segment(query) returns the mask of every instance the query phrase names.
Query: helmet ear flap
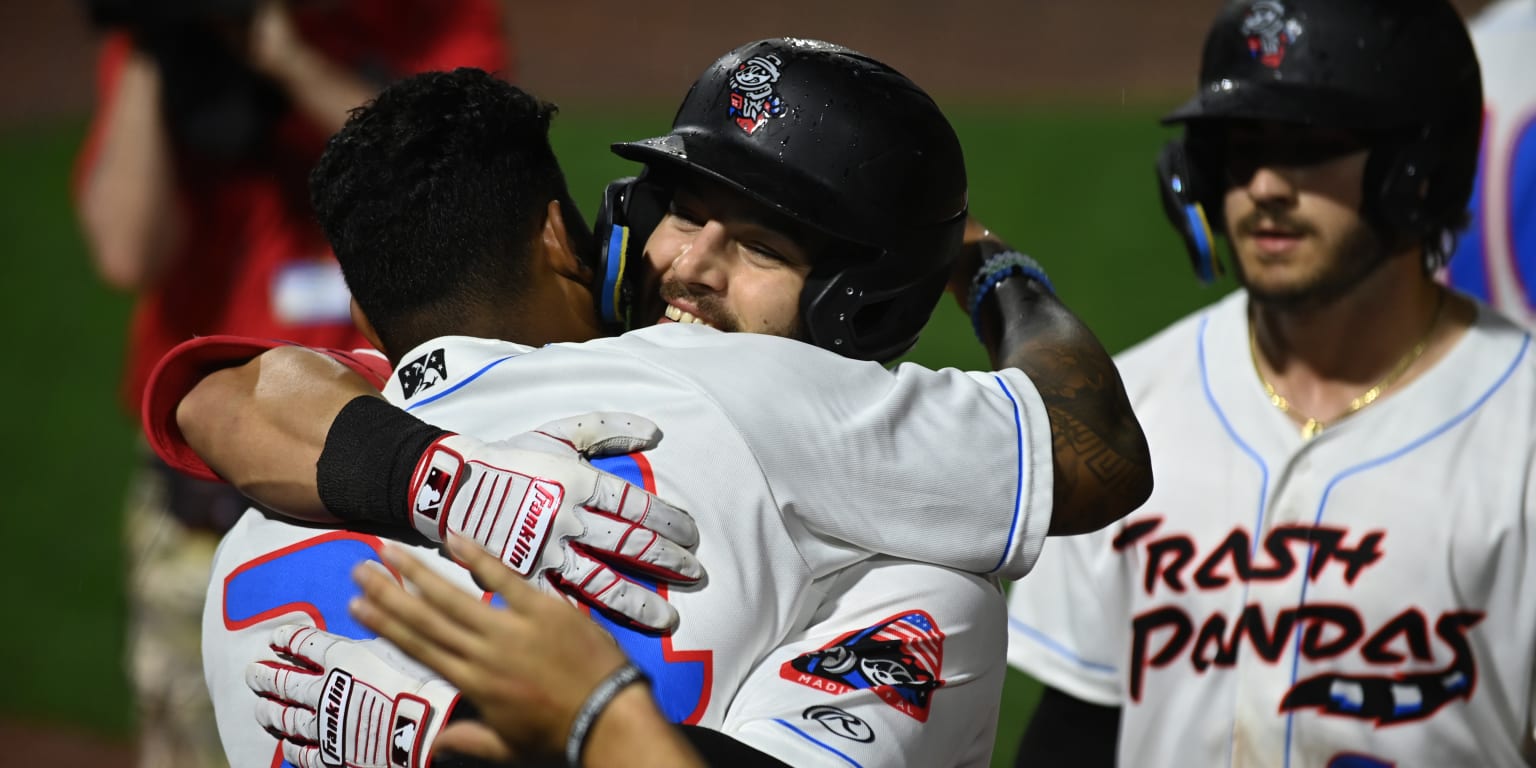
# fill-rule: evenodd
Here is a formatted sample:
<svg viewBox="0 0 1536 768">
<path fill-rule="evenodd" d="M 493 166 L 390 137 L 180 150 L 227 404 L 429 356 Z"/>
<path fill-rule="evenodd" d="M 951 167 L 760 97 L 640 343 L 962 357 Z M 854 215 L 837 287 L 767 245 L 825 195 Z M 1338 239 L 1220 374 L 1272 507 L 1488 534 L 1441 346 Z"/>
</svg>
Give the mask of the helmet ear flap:
<svg viewBox="0 0 1536 768">
<path fill-rule="evenodd" d="M 807 339 L 815 345 L 857 359 L 888 363 L 911 350 L 939 302 L 949 278 L 949 261 L 943 261 L 928 273 L 894 286 L 890 284 L 887 266 L 876 257 L 872 262 L 808 276 L 801 297 L 801 314 Z"/>
<path fill-rule="evenodd" d="M 811 343 L 850 358 L 889 363 L 912 349 L 941 299 L 960 248 L 968 214 L 965 210 L 936 226 L 910 230 L 905 254 L 872 246 L 848 245 L 865 249 L 862 253 L 819 263 L 806 278 L 800 303 L 803 332 Z"/>
<path fill-rule="evenodd" d="M 639 177 L 624 177 L 609 183 L 604 192 L 594 223 L 596 246 L 592 266 L 594 274 L 593 293 L 602 322 L 615 333 L 630 329 L 632 321 L 630 314 L 633 300 L 635 267 L 643 258 L 645 244 L 659 222 L 665 210 L 663 193 L 643 175 Z"/>
<path fill-rule="evenodd" d="M 1212 225 L 1221 226 L 1218 210 L 1213 222 L 1207 203 L 1212 200 L 1210 191 L 1215 189 L 1201 171 L 1201 165 L 1191 161 L 1191 153 L 1186 138 L 1167 142 L 1159 153 L 1156 164 L 1160 196 L 1165 214 L 1174 228 L 1180 235 L 1190 257 L 1192 266 L 1202 283 L 1209 284 L 1224 273 L 1216 254 Z"/>
<path fill-rule="evenodd" d="M 1380 147 L 1372 151 L 1366 170 L 1367 189 L 1375 188 L 1374 209 L 1368 213 L 1382 225 L 1387 232 L 1400 233 L 1416 239 L 1441 226 L 1450 227 L 1453 223 L 1436 221 L 1435 210 L 1446 206 L 1436 203 L 1442 192 L 1438 188 L 1442 155 L 1436 143 L 1425 140 L 1414 140 Z"/>
</svg>

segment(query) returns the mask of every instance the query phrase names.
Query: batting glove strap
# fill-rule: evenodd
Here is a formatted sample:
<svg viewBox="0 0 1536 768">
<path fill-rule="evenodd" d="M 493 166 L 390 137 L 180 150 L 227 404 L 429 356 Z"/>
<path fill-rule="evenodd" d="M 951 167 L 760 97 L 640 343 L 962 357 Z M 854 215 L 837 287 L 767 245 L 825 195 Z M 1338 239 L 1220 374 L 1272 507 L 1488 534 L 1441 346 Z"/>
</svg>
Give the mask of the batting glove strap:
<svg viewBox="0 0 1536 768">
<path fill-rule="evenodd" d="M 620 454 L 654 446 L 660 431 L 652 422 L 629 414 L 593 413 L 553 422 L 506 441 L 487 443 L 462 435 L 447 435 L 429 444 L 415 465 L 409 489 L 410 518 L 416 530 L 433 541 L 443 541 L 450 531 L 474 540 L 514 571 L 547 590 L 568 596 L 628 625 L 654 632 L 668 631 L 677 624 L 676 612 L 662 597 L 617 573 L 613 565 L 667 582 L 692 584 L 704 571 L 688 548 L 697 542 L 697 529 L 688 514 L 614 475 L 601 472 L 585 460 L 587 456 Z"/>
<path fill-rule="evenodd" d="M 445 720 L 443 713 L 452 708 L 452 699 L 458 695 L 445 681 L 428 681 L 421 686 L 422 695 L 405 692 L 394 693 L 358 679 L 346 670 L 337 668 L 328 673 L 322 689 L 324 693 L 318 716 L 318 749 L 322 765 L 332 768 L 425 768 L 432 745 Z M 435 707 L 428 696 L 448 700 L 447 706 Z"/>
<path fill-rule="evenodd" d="M 524 578 L 533 572 L 549 539 L 578 538 L 586 531 L 576 515 L 563 515 L 567 484 L 575 484 L 583 502 L 591 495 L 592 476 L 598 473 L 573 454 L 569 459 L 507 447 L 500 450 L 465 436 L 451 435 L 432 442 L 418 462 L 411 485 L 411 521 L 418 531 L 433 541 L 442 542 L 449 530 L 475 540 Z M 467 461 L 463 449 L 476 457 Z"/>
</svg>

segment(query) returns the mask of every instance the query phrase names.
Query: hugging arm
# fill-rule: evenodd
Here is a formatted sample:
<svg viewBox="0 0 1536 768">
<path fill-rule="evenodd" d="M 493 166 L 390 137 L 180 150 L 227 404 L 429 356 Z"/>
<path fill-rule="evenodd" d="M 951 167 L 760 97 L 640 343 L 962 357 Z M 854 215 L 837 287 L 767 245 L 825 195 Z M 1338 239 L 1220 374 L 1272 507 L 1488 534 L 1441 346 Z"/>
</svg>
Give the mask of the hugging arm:
<svg viewBox="0 0 1536 768">
<path fill-rule="evenodd" d="M 1029 376 L 1041 395 L 1049 415 L 1053 443 L 1054 500 L 1049 533 L 1053 535 L 1079 534 L 1102 528 L 1139 507 L 1150 495 L 1153 481 L 1147 442 L 1112 359 L 1091 331 L 1039 279 L 1019 274 L 992 281 L 993 287 L 978 308 L 977 328 L 995 368 L 1018 368 Z M 973 221 L 967 229 L 965 248 L 950 288 L 963 303 L 968 302 L 971 279 L 986 257 L 1010 248 Z"/>
<path fill-rule="evenodd" d="M 174 425 L 146 410 L 146 432 L 152 435 L 174 431 L 214 474 L 235 486 L 248 497 L 287 516 L 314 522 L 337 522 L 342 518 L 326 507 L 319 494 L 317 470 L 329 429 L 346 404 L 361 396 L 380 398 L 376 386 L 356 371 L 330 357 L 308 349 L 289 346 L 265 351 L 243 364 L 212 371 L 194 382 L 174 406 Z M 151 385 L 151 397 L 168 370 L 163 363 Z M 157 450 L 172 442 L 176 436 L 157 442 Z M 427 442 L 445 433 L 435 429 Z M 168 458 L 173 466 L 185 466 Z"/>
<path fill-rule="evenodd" d="M 419 534 L 438 543 L 453 531 L 469 536 L 545 590 L 582 601 L 616 620 L 645 631 L 666 632 L 677 625 L 676 611 L 664 600 L 618 573 L 615 568 L 672 583 L 694 583 L 704 571 L 689 549 L 697 543 L 697 529 L 688 513 L 589 464 L 585 459 L 650 449 L 660 440 L 660 428 L 642 417 L 617 413 L 590 413 L 558 420 L 500 442 L 488 443 L 431 426 L 378 397 L 379 376 L 370 381 L 344 354 L 280 345 L 251 360 L 201 376 L 197 367 L 178 373 L 176 350 L 157 371 L 146 399 L 145 424 L 157 451 L 176 467 L 226 479 L 255 501 L 290 517 Z M 218 349 L 228 356 L 251 352 L 250 345 L 231 340 Z M 196 356 L 182 354 L 183 362 L 196 363 Z"/>
</svg>

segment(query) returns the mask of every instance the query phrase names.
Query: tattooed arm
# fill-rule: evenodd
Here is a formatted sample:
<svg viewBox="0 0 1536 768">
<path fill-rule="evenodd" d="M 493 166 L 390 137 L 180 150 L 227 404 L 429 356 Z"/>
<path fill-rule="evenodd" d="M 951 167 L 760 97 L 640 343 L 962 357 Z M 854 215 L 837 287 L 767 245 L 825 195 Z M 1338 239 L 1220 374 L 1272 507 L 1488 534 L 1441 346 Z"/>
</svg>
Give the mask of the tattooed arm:
<svg viewBox="0 0 1536 768">
<path fill-rule="evenodd" d="M 1050 535 L 1078 534 L 1100 529 L 1134 510 L 1149 497 L 1153 483 L 1147 443 L 1112 359 L 1089 329 L 1038 281 L 1020 275 L 1003 280 L 982 304 L 979 329 L 995 368 L 1016 368 L 1028 374 L 1045 401 L 1053 436 L 1054 500 Z M 950 286 L 963 305 L 968 298 L 969 282 L 986 252 L 1007 249 L 1003 243 L 973 220 L 967 227 L 965 249 Z"/>
</svg>

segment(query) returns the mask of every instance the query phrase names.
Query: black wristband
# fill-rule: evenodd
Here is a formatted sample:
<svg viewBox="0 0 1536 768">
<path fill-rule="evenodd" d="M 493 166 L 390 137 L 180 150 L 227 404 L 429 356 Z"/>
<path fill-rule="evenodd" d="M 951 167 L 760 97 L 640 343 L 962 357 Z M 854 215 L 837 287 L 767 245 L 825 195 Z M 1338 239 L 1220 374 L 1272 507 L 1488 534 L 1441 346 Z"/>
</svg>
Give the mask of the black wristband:
<svg viewBox="0 0 1536 768">
<path fill-rule="evenodd" d="M 419 459 L 433 442 L 451 433 L 428 424 L 378 397 L 364 395 L 353 399 L 338 413 L 327 434 L 325 445 L 317 464 L 317 490 L 323 505 L 336 517 L 345 521 L 363 521 L 410 527 L 408 504 L 410 482 Z"/>
</svg>

